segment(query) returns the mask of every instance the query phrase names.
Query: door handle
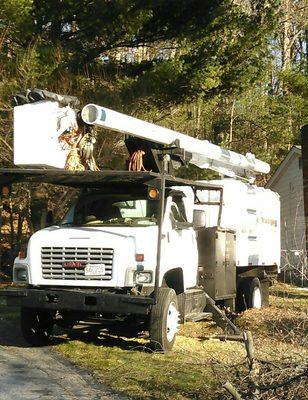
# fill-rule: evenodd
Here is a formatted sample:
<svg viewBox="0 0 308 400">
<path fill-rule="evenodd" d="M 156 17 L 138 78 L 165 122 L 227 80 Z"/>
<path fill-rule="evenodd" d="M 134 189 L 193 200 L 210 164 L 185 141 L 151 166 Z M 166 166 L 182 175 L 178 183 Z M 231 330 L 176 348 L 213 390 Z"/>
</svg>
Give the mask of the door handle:
<svg viewBox="0 0 308 400">
<path fill-rule="evenodd" d="M 169 232 L 165 233 L 167 234 L 162 234 L 161 237 L 161 239 L 167 239 L 168 243 L 170 242 Z"/>
</svg>

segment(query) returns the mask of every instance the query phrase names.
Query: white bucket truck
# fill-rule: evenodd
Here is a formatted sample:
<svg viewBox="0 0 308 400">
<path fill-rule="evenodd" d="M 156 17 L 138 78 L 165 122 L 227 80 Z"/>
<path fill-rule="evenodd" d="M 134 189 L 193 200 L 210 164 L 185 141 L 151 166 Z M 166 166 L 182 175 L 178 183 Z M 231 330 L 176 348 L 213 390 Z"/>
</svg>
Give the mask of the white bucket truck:
<svg viewBox="0 0 308 400">
<path fill-rule="evenodd" d="M 240 310 L 251 307 L 260 307 L 268 303 L 268 288 L 277 273 L 280 256 L 279 198 L 277 194 L 267 189 L 256 187 L 251 183 L 254 173 L 268 173 L 269 166 L 250 154 L 243 156 L 203 141 L 94 105 L 87 105 L 82 111 L 83 122 L 89 125 L 99 125 L 128 134 L 126 144 L 132 158 L 142 152 L 139 162 L 139 171 L 68 171 L 51 167 L 64 167 L 65 157 L 57 155 L 55 166 L 50 153 L 46 159 L 36 146 L 31 165 L 19 150 L 18 163 L 28 167 L 44 165 L 46 169 L 1 169 L 0 174 L 1 187 L 18 182 L 42 182 L 79 188 L 80 196 L 68 211 L 62 221 L 37 232 L 30 238 L 26 258 L 16 258 L 14 265 L 14 278 L 15 286 L 2 291 L 9 305 L 21 305 L 21 325 L 24 338 L 33 345 L 41 345 L 48 342 L 54 323 L 71 325 L 81 320 L 114 318 L 133 319 L 149 330 L 151 343 L 157 349 L 170 350 L 174 344 L 179 322 L 194 321 L 212 317 L 223 328 L 239 332 L 220 309 L 224 307 Z M 20 146 L 21 129 L 45 136 L 46 143 L 64 132 L 54 131 L 62 125 L 57 119 L 65 117 L 61 100 L 36 100 L 32 103 L 15 107 L 15 147 Z M 214 181 L 192 181 L 176 178 L 173 173 L 172 164 L 191 162 L 203 168 L 211 168 L 228 177 Z M 54 142 L 49 151 L 61 152 Z M 26 108 L 31 108 L 31 119 L 27 118 Z M 35 118 L 35 107 L 39 111 L 39 118 Z M 72 122 L 72 112 L 67 118 Z"/>
</svg>

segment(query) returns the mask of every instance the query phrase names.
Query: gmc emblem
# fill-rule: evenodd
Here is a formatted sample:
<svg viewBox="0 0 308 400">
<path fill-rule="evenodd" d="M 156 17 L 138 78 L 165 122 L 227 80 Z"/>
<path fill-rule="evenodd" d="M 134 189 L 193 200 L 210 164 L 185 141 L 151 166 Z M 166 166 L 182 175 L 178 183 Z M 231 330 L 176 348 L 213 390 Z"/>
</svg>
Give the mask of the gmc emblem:
<svg viewBox="0 0 308 400">
<path fill-rule="evenodd" d="M 63 264 L 62 264 L 64 268 L 83 268 L 85 264 L 81 263 L 83 262 L 77 261 L 66 261 L 68 262 L 63 262 Z"/>
</svg>

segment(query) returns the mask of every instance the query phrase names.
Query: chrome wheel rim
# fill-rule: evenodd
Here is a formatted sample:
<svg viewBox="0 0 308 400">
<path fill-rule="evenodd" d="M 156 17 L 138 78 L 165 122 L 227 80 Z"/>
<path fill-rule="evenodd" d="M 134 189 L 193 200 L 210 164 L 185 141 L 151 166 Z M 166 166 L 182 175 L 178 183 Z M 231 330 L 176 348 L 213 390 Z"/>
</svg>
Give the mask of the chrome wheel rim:
<svg viewBox="0 0 308 400">
<path fill-rule="evenodd" d="M 261 291 L 259 287 L 255 287 L 253 291 L 252 300 L 252 307 L 258 309 L 260 309 L 262 304 L 261 295 Z"/>
<path fill-rule="evenodd" d="M 179 315 L 180 315 L 174 302 L 171 302 L 167 311 L 166 331 L 166 335 L 168 342 L 172 342 L 179 328 Z"/>
</svg>

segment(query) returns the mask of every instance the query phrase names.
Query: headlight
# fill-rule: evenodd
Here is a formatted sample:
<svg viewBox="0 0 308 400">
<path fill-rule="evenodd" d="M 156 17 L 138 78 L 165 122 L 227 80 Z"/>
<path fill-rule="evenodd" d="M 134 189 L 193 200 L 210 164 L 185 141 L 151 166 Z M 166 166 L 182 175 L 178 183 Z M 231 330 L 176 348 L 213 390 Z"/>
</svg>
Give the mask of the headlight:
<svg viewBox="0 0 308 400">
<path fill-rule="evenodd" d="M 141 272 L 136 272 L 135 275 L 135 280 L 137 284 L 151 283 L 152 281 L 152 273 L 151 271 L 145 272 L 147 271 L 143 271 Z"/>
<path fill-rule="evenodd" d="M 27 266 L 16 264 L 15 266 L 14 264 L 13 275 L 13 281 L 18 283 L 21 282 L 25 283 L 28 282 L 28 270 Z"/>
</svg>

